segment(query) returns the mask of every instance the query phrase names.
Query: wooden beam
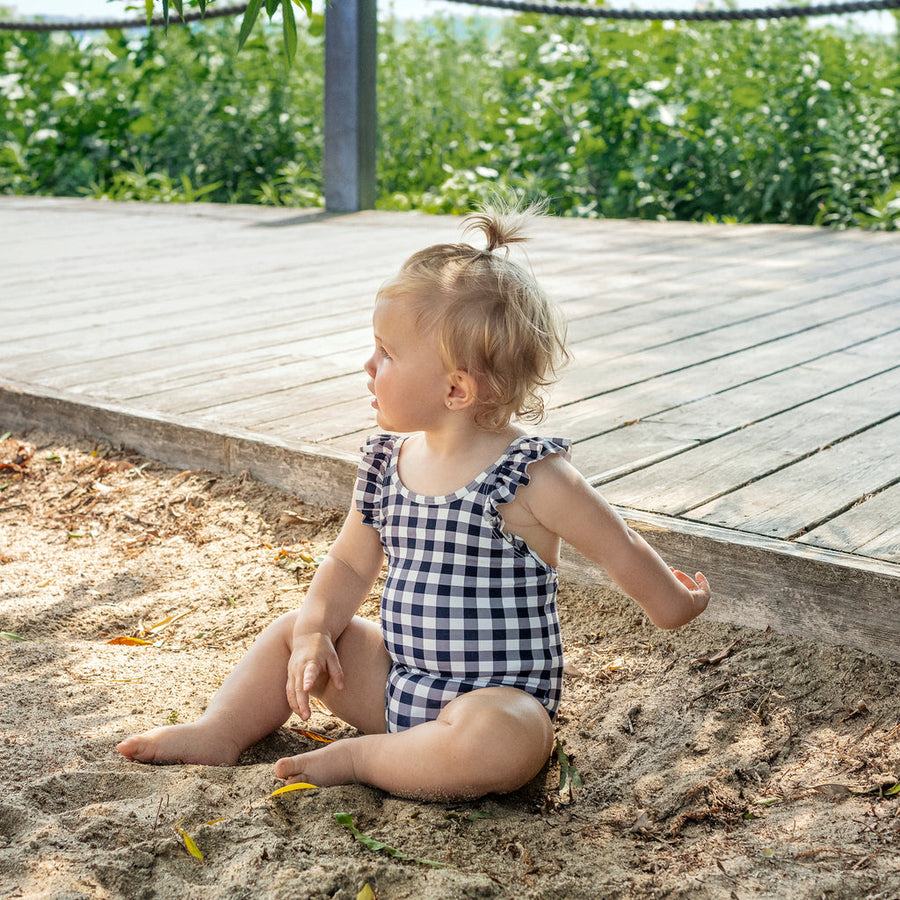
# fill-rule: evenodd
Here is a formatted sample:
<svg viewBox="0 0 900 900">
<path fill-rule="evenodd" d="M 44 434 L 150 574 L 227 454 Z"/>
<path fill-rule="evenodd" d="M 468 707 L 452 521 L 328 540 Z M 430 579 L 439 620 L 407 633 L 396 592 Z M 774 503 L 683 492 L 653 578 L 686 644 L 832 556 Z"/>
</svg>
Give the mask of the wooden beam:
<svg viewBox="0 0 900 900">
<path fill-rule="evenodd" d="M 326 209 L 330 211 L 355 211 L 374 208 L 377 125 L 376 95 L 377 39 L 376 0 L 343 0 L 327 5 L 325 35 L 325 88 L 323 177 Z"/>
<path fill-rule="evenodd" d="M 648 513 L 619 508 L 619 512 L 669 563 L 690 573 L 702 570 L 711 580 L 714 598 L 705 616 L 713 620 L 796 635 L 803 638 L 857 648 L 900 662 L 900 565 Z M 316 504 L 346 506 L 350 501 L 358 454 L 234 429 L 196 427 L 171 416 L 141 412 L 7 381 L 0 385 L 0 431 L 38 428 L 104 439 L 173 465 L 235 474 L 241 471 Z M 610 584 L 606 573 L 567 547 L 560 570 L 562 579 L 587 584 Z"/>
<path fill-rule="evenodd" d="M 850 646 L 900 662 L 900 564 L 897 564 L 648 513 L 618 508 L 618 512 L 672 565 L 692 575 L 701 570 L 710 580 L 713 596 L 705 617 L 717 621 L 773 631 L 842 646 Z M 605 572 L 566 547 L 560 569 L 561 578 L 582 583 L 610 583 Z"/>
<path fill-rule="evenodd" d="M 173 466 L 231 474 L 246 472 L 251 476 L 322 506 L 347 506 L 355 482 L 358 454 L 347 454 L 297 441 L 282 441 L 248 431 L 217 426 L 199 427 L 174 416 L 145 412 L 95 400 L 88 401 L 63 393 L 5 381 L 0 384 L 0 432 L 39 429 L 101 439 Z"/>
</svg>

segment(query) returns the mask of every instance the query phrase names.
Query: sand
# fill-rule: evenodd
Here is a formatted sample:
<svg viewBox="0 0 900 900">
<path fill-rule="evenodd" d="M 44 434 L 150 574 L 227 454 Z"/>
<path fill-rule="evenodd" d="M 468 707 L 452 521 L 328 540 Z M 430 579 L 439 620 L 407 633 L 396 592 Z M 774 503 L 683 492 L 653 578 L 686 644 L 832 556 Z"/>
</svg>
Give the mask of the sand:
<svg viewBox="0 0 900 900">
<path fill-rule="evenodd" d="M 317 745 L 294 729 L 304 727 L 332 739 L 349 738 L 354 730 L 319 709 L 305 726 L 295 720 L 245 753 L 237 767 L 152 766 L 126 761 L 114 749 L 125 735 L 169 722 L 191 722 L 266 622 L 303 601 L 305 587 L 343 519 L 343 510 L 318 509 L 251 479 L 176 470 L 94 441 L 31 431 L 0 441 L 0 897 L 39 898 L 409 898 L 751 898 L 900 898 L 900 667 L 858 651 L 699 620 L 673 633 L 655 629 L 629 599 L 605 588 L 568 584 L 560 593 L 560 610 L 570 664 L 557 730 L 558 749 L 538 778 L 518 792 L 461 804 L 409 802 L 360 784 L 270 796 L 280 784 L 271 770 L 276 759 Z M 377 617 L 377 595 L 362 610 Z M 335 815 L 346 814 L 362 841 Z"/>
</svg>

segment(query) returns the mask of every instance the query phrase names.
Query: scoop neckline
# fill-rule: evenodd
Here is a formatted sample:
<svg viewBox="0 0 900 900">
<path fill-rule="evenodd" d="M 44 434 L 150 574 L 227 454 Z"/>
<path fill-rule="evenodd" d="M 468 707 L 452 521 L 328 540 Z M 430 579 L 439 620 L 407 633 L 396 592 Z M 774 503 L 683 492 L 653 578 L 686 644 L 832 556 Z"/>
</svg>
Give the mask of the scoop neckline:
<svg viewBox="0 0 900 900">
<path fill-rule="evenodd" d="M 442 495 L 427 495 L 414 492 L 407 487 L 400 476 L 398 463 L 401 448 L 410 435 L 400 436 L 395 452 L 391 456 L 390 468 L 398 486 L 399 492 L 408 499 L 424 505 L 443 505 L 463 498 L 475 492 L 480 485 L 505 461 L 513 447 L 523 441 L 535 440 L 530 435 L 521 435 L 510 442 L 499 457 L 467 484 L 454 492 Z"/>
</svg>

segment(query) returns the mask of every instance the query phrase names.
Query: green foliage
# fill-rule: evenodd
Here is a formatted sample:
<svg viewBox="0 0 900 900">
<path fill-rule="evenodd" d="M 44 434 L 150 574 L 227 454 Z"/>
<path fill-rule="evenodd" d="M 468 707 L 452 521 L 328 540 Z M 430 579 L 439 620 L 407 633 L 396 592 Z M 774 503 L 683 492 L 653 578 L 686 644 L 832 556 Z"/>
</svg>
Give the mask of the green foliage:
<svg viewBox="0 0 900 900">
<path fill-rule="evenodd" d="M 565 215 L 858 225 L 862 209 L 872 209 L 900 174 L 900 73 L 895 49 L 885 37 L 836 33 L 798 21 L 670 26 L 586 23 L 564 18 L 523 16 L 503 26 L 500 38 L 490 41 L 475 27 L 462 38 L 448 24 L 409 26 L 401 40 L 395 37 L 382 64 L 394 84 L 403 84 L 413 97 L 381 96 L 381 205 L 457 211 L 496 181 L 530 195 L 550 197 L 555 212 Z"/>
<path fill-rule="evenodd" d="M 761 23 L 625 24 L 525 15 L 497 20 L 382 22 L 379 35 L 379 208 L 461 212 L 500 187 L 530 198 L 549 198 L 553 211 L 563 215 L 792 223 L 897 228 L 900 175 L 900 64 L 896 39 L 820 28 L 798 19 Z M 321 204 L 323 19 L 314 16 L 310 23 L 298 22 L 295 64 L 286 66 L 284 34 L 261 21 L 242 33 L 240 21 L 218 19 L 199 27 L 152 30 L 140 36 L 112 33 L 90 40 L 58 35 L 0 32 L 0 192 L 254 202 L 276 205 Z"/>
<path fill-rule="evenodd" d="M 293 7 L 295 5 L 303 9 L 308 17 L 312 17 L 312 0 L 266 0 L 265 5 L 266 11 L 271 20 L 277 10 L 281 9 L 283 39 L 285 52 L 289 66 L 293 61 L 296 54 L 298 39 L 297 26 Z M 183 18 L 186 6 L 188 14 L 197 10 L 201 15 L 205 14 L 209 4 L 209 0 L 166 0 L 161 0 L 162 14 L 166 29 L 170 23 L 171 7 Z M 242 18 L 238 44 L 239 49 L 243 46 L 255 26 L 263 5 L 263 0 L 250 0 Z M 146 19 L 149 25 L 156 12 L 155 0 L 145 0 Z"/>
<path fill-rule="evenodd" d="M 137 38 L 116 31 L 90 40 L 66 34 L 0 33 L 0 52 L 4 61 L 0 105 L 0 190 L 7 192 L 149 197 L 155 184 L 162 199 L 184 199 L 186 195 L 224 202 L 251 202 L 261 186 L 285 165 L 299 165 L 317 173 L 321 167 L 322 140 L 321 101 L 323 64 L 321 40 L 308 29 L 299 31 L 304 65 L 286 68 L 278 35 L 263 31 L 253 35 L 239 54 L 235 52 L 238 24 L 230 20 L 216 20 L 213 27 L 154 29 Z"/>
</svg>

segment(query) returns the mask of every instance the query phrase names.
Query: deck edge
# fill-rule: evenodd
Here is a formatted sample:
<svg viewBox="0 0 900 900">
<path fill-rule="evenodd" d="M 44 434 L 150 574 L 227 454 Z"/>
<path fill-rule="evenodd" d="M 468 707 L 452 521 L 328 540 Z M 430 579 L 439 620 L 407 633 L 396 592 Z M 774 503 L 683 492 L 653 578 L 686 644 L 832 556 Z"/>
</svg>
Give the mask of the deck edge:
<svg viewBox="0 0 900 900">
<path fill-rule="evenodd" d="M 848 646 L 900 662 L 900 624 L 894 612 L 900 607 L 900 565 L 663 516 L 620 508 L 618 512 L 671 564 L 690 572 L 705 571 L 713 587 L 713 600 L 704 616 L 714 621 L 775 631 L 841 646 Z M 348 507 L 359 457 L 320 445 L 283 441 L 256 433 L 143 412 L 100 401 L 5 380 L 0 386 L 0 430 L 40 429 L 103 439 L 171 465 L 234 474 L 242 472 L 319 505 Z M 561 578 L 583 584 L 611 584 L 604 570 L 566 547 L 560 567 Z"/>
<path fill-rule="evenodd" d="M 668 563 L 691 574 L 702 570 L 710 580 L 713 594 L 705 619 L 780 633 L 839 646 L 851 647 L 900 662 L 900 622 L 895 614 L 900 605 L 900 565 L 837 551 L 826 550 L 654 514 L 618 509 L 630 526 L 643 536 Z M 566 547 L 560 573 L 578 583 L 611 583 L 603 569 L 584 560 L 580 555 Z"/>
<path fill-rule="evenodd" d="M 39 429 L 102 439 L 170 465 L 229 474 L 249 473 L 252 477 L 297 495 L 314 504 L 325 506 L 347 506 L 352 493 L 358 462 L 358 456 L 337 450 L 299 442 L 283 441 L 256 433 L 211 423 L 207 426 L 185 421 L 178 417 L 140 411 L 79 396 L 6 380 L 0 383 L 0 426 L 3 430 L 22 429 Z"/>
</svg>

